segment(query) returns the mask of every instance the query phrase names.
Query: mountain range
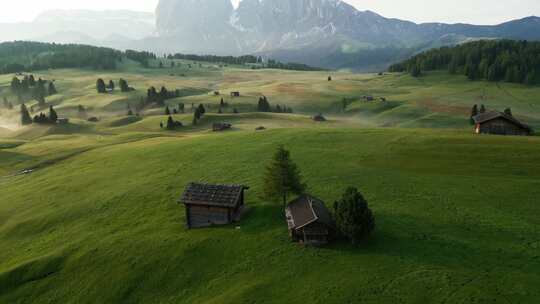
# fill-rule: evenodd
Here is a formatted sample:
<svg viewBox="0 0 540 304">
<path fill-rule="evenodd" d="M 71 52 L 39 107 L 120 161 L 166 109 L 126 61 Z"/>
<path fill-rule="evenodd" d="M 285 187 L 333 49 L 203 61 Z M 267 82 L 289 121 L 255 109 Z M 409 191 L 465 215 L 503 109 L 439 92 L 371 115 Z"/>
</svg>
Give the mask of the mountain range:
<svg viewBox="0 0 540 304">
<path fill-rule="evenodd" d="M 33 33 L 36 40 L 63 42 L 82 42 L 113 47 L 155 51 L 161 53 L 189 53 L 227 55 L 256 54 L 284 61 L 296 62 L 328 68 L 352 68 L 362 70 L 377 70 L 420 51 L 439 46 L 453 45 L 472 40 L 505 38 L 512 39 L 540 40 L 540 17 L 530 17 L 492 26 L 461 24 L 428 23 L 418 24 L 403 20 L 387 18 L 370 11 L 360 11 L 342 0 L 242 0 L 236 9 L 229 0 L 160 0 L 154 15 L 124 11 L 84 13 L 78 12 L 71 16 L 67 13 L 48 13 L 33 22 L 42 24 L 49 22 L 59 28 L 57 32 L 50 31 L 48 35 Z M 63 41 L 58 41 L 58 33 L 62 33 Z M 4 32 L 4 25 L 0 25 L 0 32 Z M 61 32 L 68 27 L 70 32 Z M 0 40 L 6 40 L 1 34 Z"/>
</svg>

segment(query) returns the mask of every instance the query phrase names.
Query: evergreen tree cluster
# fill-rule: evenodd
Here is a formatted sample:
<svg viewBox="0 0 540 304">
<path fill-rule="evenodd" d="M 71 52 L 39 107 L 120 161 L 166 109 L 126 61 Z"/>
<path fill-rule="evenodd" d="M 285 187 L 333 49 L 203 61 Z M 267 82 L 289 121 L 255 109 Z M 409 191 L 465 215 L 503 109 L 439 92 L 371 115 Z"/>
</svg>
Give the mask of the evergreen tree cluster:
<svg viewBox="0 0 540 304">
<path fill-rule="evenodd" d="M 125 57 L 141 63 L 144 66 L 149 60 L 157 57 L 153 54 L 148 52 L 139 52 L 129 50 L 125 52 L 118 51 L 110 48 L 97 47 L 85 45 L 45 43 L 22 41 L 0 43 L 0 74 L 5 74 L 63 68 L 90 68 L 100 70 L 112 70 L 116 68 L 118 63 Z"/>
<path fill-rule="evenodd" d="M 18 96 L 20 103 L 26 98 L 32 98 L 37 100 L 40 107 L 43 107 L 45 104 L 45 97 L 57 94 L 57 90 L 53 81 L 46 81 L 40 78 L 36 82 L 34 75 L 26 75 L 21 79 L 16 76 L 12 78 L 10 85 L 10 89 L 13 94 Z"/>
<path fill-rule="evenodd" d="M 183 54 L 177 53 L 179 54 L 169 55 L 166 57 L 169 59 L 178 59 L 194 61 L 200 61 L 213 63 L 237 65 L 243 65 L 254 64 L 253 68 L 256 68 L 255 64 L 268 68 L 289 70 L 308 71 L 321 71 L 325 69 L 309 66 L 304 64 L 294 63 L 282 63 L 278 61 L 274 60 L 269 60 L 265 64 L 262 58 L 263 57 L 250 55 L 238 56 L 226 56 L 204 55 Z"/>
<path fill-rule="evenodd" d="M 166 129 L 169 130 L 175 130 L 178 128 L 184 127 L 183 126 L 183 125 L 180 121 L 176 121 L 171 117 L 173 116 L 168 116 L 167 124 L 166 125 Z"/>
<path fill-rule="evenodd" d="M 162 87 L 158 93 L 156 89 L 156 88 L 152 86 L 147 91 L 147 98 L 145 104 L 146 105 L 152 104 L 154 103 L 160 106 L 164 105 L 166 100 L 180 97 L 181 95 L 180 90 L 169 91 L 166 87 Z"/>
<path fill-rule="evenodd" d="M 445 70 L 452 74 L 460 74 L 465 75 L 471 80 L 477 80 L 482 79 L 490 81 L 501 81 L 531 85 L 540 84 L 540 42 L 504 40 L 484 40 L 464 44 L 453 47 L 443 47 L 422 53 L 402 62 L 391 66 L 388 71 L 395 72 L 408 72 L 415 76 L 420 76 L 422 71 Z"/>
<path fill-rule="evenodd" d="M 263 97 L 260 97 L 258 102 L 257 109 L 258 112 L 264 112 L 285 113 L 293 113 L 293 112 L 292 108 L 290 108 L 284 105 L 283 106 L 279 105 L 276 105 L 276 107 L 272 108 L 266 96 L 261 96 Z"/>
<path fill-rule="evenodd" d="M 148 67 L 149 65 L 149 60 L 154 59 L 158 58 L 157 57 L 154 53 L 143 51 L 126 50 L 125 53 L 125 57 L 131 60 L 138 62 L 144 67 Z"/>
</svg>

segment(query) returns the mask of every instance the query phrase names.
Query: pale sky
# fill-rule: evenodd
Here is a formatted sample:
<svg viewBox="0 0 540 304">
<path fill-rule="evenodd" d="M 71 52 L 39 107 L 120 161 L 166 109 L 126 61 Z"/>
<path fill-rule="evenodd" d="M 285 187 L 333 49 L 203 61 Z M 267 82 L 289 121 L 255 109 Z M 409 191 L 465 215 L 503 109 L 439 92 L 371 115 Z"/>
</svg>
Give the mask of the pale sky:
<svg viewBox="0 0 540 304">
<path fill-rule="evenodd" d="M 463 22 L 477 24 L 496 24 L 506 21 L 533 15 L 540 16 L 540 0 L 413 0 L 345 0 L 361 10 L 370 10 L 390 18 L 397 18 L 417 22 L 439 22 L 452 23 Z M 0 23 L 6 22 L 29 21 L 43 11 L 50 9 L 94 9 L 98 10 L 117 9 L 125 9 L 145 11 L 154 11 L 158 0 L 21 0 L 0 0 L 2 2 L 0 12 Z M 239 0 L 232 0 L 236 5 Z"/>
</svg>

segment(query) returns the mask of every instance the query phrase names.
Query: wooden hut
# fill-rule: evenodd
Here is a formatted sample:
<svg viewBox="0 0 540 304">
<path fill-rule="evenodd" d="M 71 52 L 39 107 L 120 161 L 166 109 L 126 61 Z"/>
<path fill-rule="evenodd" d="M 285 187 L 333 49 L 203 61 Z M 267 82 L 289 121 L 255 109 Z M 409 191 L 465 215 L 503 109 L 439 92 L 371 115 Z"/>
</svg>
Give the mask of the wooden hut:
<svg viewBox="0 0 540 304">
<path fill-rule="evenodd" d="M 213 131 L 215 132 L 224 131 L 232 128 L 232 125 L 228 123 L 214 123 L 213 126 Z"/>
<path fill-rule="evenodd" d="M 532 135 L 533 131 L 530 127 L 522 123 L 514 117 L 510 115 L 504 113 L 498 112 L 486 112 L 473 117 L 475 124 L 475 134 L 513 135 L 526 136 Z"/>
<path fill-rule="evenodd" d="M 318 122 L 323 122 L 327 121 L 325 117 L 320 113 L 319 114 L 311 118 L 315 121 Z"/>
<path fill-rule="evenodd" d="M 242 185 L 215 185 L 195 183 L 190 183 L 186 188 L 179 202 L 185 204 L 186 216 L 186 224 L 189 229 L 196 228 L 207 227 L 217 225 L 224 225 L 239 221 L 245 207 L 244 202 L 244 191 L 250 188 Z"/>
<path fill-rule="evenodd" d="M 299 197 L 288 204 L 285 210 L 286 217 L 290 236 L 293 241 L 316 246 L 327 244 L 336 233 L 335 223 L 331 214 L 322 200 L 306 194 Z"/>
<path fill-rule="evenodd" d="M 231 97 L 240 97 L 240 92 L 234 91 L 236 92 L 232 92 L 230 93 Z"/>
</svg>

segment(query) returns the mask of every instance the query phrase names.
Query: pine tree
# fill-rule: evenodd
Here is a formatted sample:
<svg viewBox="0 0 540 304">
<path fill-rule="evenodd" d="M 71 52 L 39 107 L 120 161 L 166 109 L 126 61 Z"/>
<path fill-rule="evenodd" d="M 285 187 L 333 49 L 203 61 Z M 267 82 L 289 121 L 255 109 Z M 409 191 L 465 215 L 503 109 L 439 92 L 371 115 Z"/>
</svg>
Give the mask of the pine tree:
<svg viewBox="0 0 540 304">
<path fill-rule="evenodd" d="M 49 122 L 55 124 L 58 120 L 58 116 L 52 105 L 51 105 L 49 109 L 49 116 L 48 118 Z"/>
<path fill-rule="evenodd" d="M 193 123 L 193 125 L 197 125 L 198 124 L 198 120 L 201 118 L 201 114 L 199 108 L 196 108 L 194 112 Z"/>
<path fill-rule="evenodd" d="M 102 80 L 104 79 L 99 78 L 96 83 L 96 88 L 98 93 L 106 93 L 106 86 L 104 81 Z"/>
<path fill-rule="evenodd" d="M 28 110 L 25 104 L 21 104 L 21 123 L 23 126 L 32 124 L 32 119 Z"/>
<path fill-rule="evenodd" d="M 168 106 L 166 106 L 165 111 L 165 115 L 171 115 L 171 112 Z"/>
<path fill-rule="evenodd" d="M 128 92 L 129 90 L 129 86 L 126 80 L 122 79 L 120 79 L 119 82 L 119 84 L 121 92 Z"/>
<path fill-rule="evenodd" d="M 30 87 L 34 87 L 36 85 L 36 81 L 35 80 L 34 75 L 30 75 L 28 79 L 29 85 Z"/>
<path fill-rule="evenodd" d="M 369 208 L 367 202 L 360 192 L 355 188 L 352 187 L 347 189 L 340 200 L 334 203 L 334 212 L 337 228 L 343 235 L 350 239 L 353 244 L 356 244 L 371 234 L 375 227 L 375 220 L 372 212 Z"/>
<path fill-rule="evenodd" d="M 169 130 L 174 130 L 175 128 L 175 123 L 172 117 L 170 116 L 169 116 L 167 121 L 166 128 Z"/>
<path fill-rule="evenodd" d="M 58 93 L 56 88 L 54 84 L 55 83 L 51 81 L 50 83 L 49 81 L 48 90 L 48 94 L 49 96 L 54 95 Z"/>
<path fill-rule="evenodd" d="M 206 110 L 203 104 L 200 104 L 198 107 L 199 112 L 202 117 L 206 112 Z"/>
<path fill-rule="evenodd" d="M 108 88 L 112 91 L 114 91 L 115 87 L 114 81 L 112 80 L 110 80 L 109 83 Z"/>
<path fill-rule="evenodd" d="M 481 114 L 486 113 L 486 109 L 484 105 L 482 104 L 480 108 L 479 114 L 480 113 Z"/>
<path fill-rule="evenodd" d="M 306 190 L 306 185 L 302 183 L 302 179 L 298 168 L 295 163 L 291 160 L 290 153 L 281 145 L 277 150 L 268 166 L 267 165 L 264 181 L 264 193 L 267 198 L 271 200 L 278 198 L 282 200 L 283 205 L 287 204 L 288 194 L 301 194 Z"/>
<path fill-rule="evenodd" d="M 11 82 L 10 88 L 11 86 L 11 90 L 14 94 L 18 94 L 20 93 L 21 85 L 20 80 L 16 77 L 14 77 Z"/>
<path fill-rule="evenodd" d="M 478 107 L 476 104 L 472 107 L 471 114 L 470 118 L 471 124 L 474 124 L 474 120 L 473 118 L 479 114 Z"/>
<path fill-rule="evenodd" d="M 185 113 L 185 105 L 184 103 L 180 103 L 178 106 L 179 112 L 184 113 Z"/>
</svg>

